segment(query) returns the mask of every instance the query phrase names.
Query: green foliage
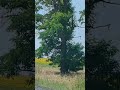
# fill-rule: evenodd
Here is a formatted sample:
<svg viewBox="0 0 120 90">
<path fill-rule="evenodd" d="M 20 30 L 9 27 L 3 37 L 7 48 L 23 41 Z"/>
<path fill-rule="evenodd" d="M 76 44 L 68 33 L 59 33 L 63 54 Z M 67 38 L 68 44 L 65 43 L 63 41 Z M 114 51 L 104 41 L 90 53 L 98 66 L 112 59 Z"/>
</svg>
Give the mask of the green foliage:
<svg viewBox="0 0 120 90">
<path fill-rule="evenodd" d="M 118 85 L 116 84 L 118 83 L 113 81 L 116 80 L 112 78 L 116 76 L 114 75 L 117 75 L 116 71 L 117 72 L 119 72 L 119 65 L 117 61 L 116 60 L 115 61 L 113 57 L 118 51 L 119 50 L 115 47 L 111 45 L 111 42 L 107 42 L 103 40 L 100 41 L 98 41 L 94 42 L 94 46 L 92 43 L 92 45 L 89 43 L 87 43 L 86 52 L 86 66 L 87 64 L 86 71 L 87 72 L 86 76 L 88 80 L 87 83 L 91 88 L 97 88 L 99 86 L 101 86 L 101 88 L 112 88 L 112 90 L 113 90 L 114 86 L 114 84 Z M 95 87 L 90 84 L 93 83 L 97 86 Z M 113 85 L 113 86 L 110 86 L 110 84 Z"/>
<path fill-rule="evenodd" d="M 117 60 L 115 60 L 114 56 L 118 53 L 118 49 L 114 46 L 112 41 L 108 42 L 108 41 L 98 39 L 93 36 L 91 34 L 90 30 L 94 30 L 95 17 L 95 13 L 94 10 L 95 10 L 98 3 L 103 2 L 104 4 L 104 0 L 91 0 L 86 1 L 86 11 L 85 9 L 86 17 L 86 33 L 87 37 L 86 42 L 86 74 L 86 86 L 92 90 L 97 90 L 99 86 L 99 90 L 119 90 L 120 88 L 120 69 L 119 71 L 120 66 Z M 92 39 L 88 36 L 92 36 L 92 38 L 94 38 L 96 39 Z"/>
<path fill-rule="evenodd" d="M 11 40 L 14 44 L 15 48 L 13 49 L 8 53 L 1 57 L 3 61 L 2 60 L 3 65 L 3 69 L 6 70 L 3 72 L 7 72 L 11 74 L 10 75 L 14 74 L 18 72 L 19 72 L 19 64 L 23 63 L 22 64 L 26 67 L 23 68 L 30 68 L 32 66 L 34 59 L 34 52 L 33 54 L 34 46 L 34 27 L 35 29 L 34 24 L 34 1 L 30 0 L 2 0 L 4 1 L 0 1 L 0 6 L 2 6 L 4 8 L 8 11 L 8 16 L 5 18 L 8 18 L 11 22 L 8 28 L 7 29 L 8 32 L 12 32 L 15 33 L 15 37 Z M 15 14 L 10 12 L 12 12 L 15 11 L 17 12 Z M 10 14 L 12 15 L 9 15 Z"/>
<path fill-rule="evenodd" d="M 81 11 L 80 12 L 80 17 L 79 22 L 80 20 L 81 24 L 85 23 L 85 10 Z"/>
<path fill-rule="evenodd" d="M 69 56 L 65 59 L 68 59 L 69 64 L 68 62 L 69 66 L 69 70 L 72 71 L 77 71 L 81 69 L 83 69 L 84 63 L 84 52 L 82 50 L 84 47 L 78 43 L 76 44 L 70 44 L 69 42 L 67 50 L 67 56 Z"/>
<path fill-rule="evenodd" d="M 82 60 L 83 54 L 82 50 L 83 48 L 81 45 L 77 44 L 73 44 L 69 41 L 73 39 L 73 32 L 76 25 L 74 18 L 73 8 L 71 6 L 71 1 L 69 0 L 67 1 L 63 0 L 59 0 L 55 2 L 50 0 L 49 1 L 47 0 L 43 1 L 43 0 L 40 2 L 39 3 L 40 6 L 41 4 L 47 7 L 47 8 L 51 8 L 48 12 L 48 13 L 44 15 L 40 15 L 38 11 L 36 14 L 36 30 L 40 30 L 39 33 L 39 39 L 41 39 L 41 45 L 39 49 L 37 50 L 36 51 L 36 56 L 39 57 L 46 55 L 46 56 L 50 56 L 53 63 L 59 63 L 59 65 L 61 68 L 61 74 L 63 70 L 63 73 L 71 71 L 76 71 L 80 69 L 80 67 Z M 70 52 L 73 50 L 73 53 Z"/>
<path fill-rule="evenodd" d="M 43 55 L 43 53 L 42 53 L 44 49 L 41 47 L 40 47 L 36 50 L 35 51 L 35 57 L 37 58 L 41 58 Z"/>
<path fill-rule="evenodd" d="M 89 45 L 89 44 L 90 43 L 86 44 L 90 46 L 85 48 L 87 49 L 86 55 L 88 59 L 89 58 L 90 59 L 85 62 L 88 63 L 90 66 L 87 68 L 92 72 L 93 72 L 97 74 L 98 73 L 97 77 L 99 74 L 99 72 L 103 72 L 101 74 L 105 75 L 103 76 L 108 75 L 110 75 L 110 71 L 111 73 L 114 68 L 115 70 L 116 65 L 117 67 L 116 63 L 117 65 L 116 61 L 114 61 L 113 57 L 116 53 L 118 51 L 115 47 L 111 45 L 111 42 L 107 42 L 103 40 L 98 42 L 93 42 L 97 44 L 93 45 Z"/>
</svg>

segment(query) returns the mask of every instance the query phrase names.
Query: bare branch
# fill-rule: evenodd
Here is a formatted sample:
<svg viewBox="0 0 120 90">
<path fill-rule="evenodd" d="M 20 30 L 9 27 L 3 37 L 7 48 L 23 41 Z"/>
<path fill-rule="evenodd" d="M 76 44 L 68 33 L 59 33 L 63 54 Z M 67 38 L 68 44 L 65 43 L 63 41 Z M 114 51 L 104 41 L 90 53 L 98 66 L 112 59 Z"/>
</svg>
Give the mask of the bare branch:
<svg viewBox="0 0 120 90">
<path fill-rule="evenodd" d="M 84 28 L 86 27 L 79 26 L 75 26 L 80 28 Z"/>
<path fill-rule="evenodd" d="M 106 24 L 108 25 L 97 26 L 98 27 L 93 27 L 93 29 L 105 27 L 108 27 L 108 30 L 110 28 L 111 24 Z"/>
<path fill-rule="evenodd" d="M 103 25 L 94 27 L 90 26 L 86 26 L 86 27 L 96 29 L 97 28 L 108 27 L 108 31 L 109 29 L 111 25 L 112 24 L 106 24 L 108 25 Z"/>
<path fill-rule="evenodd" d="M 78 26 L 80 27 L 78 28 L 86 28 L 84 27 Z"/>
<path fill-rule="evenodd" d="M 78 37 L 72 37 L 75 38 L 81 38 L 81 36 L 76 36 Z"/>
<path fill-rule="evenodd" d="M 119 5 L 120 5 L 120 3 L 111 2 L 103 0 L 102 2 L 110 4 Z"/>
</svg>

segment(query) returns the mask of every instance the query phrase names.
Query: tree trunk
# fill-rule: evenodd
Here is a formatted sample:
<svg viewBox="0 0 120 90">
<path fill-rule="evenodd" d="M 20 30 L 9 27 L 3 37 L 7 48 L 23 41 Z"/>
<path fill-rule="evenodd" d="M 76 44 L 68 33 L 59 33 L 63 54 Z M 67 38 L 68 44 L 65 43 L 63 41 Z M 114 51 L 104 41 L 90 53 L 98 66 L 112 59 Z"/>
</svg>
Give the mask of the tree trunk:
<svg viewBox="0 0 120 90">
<path fill-rule="evenodd" d="M 60 70 L 62 75 L 69 73 L 68 67 L 68 63 L 66 57 L 66 52 L 67 48 L 65 36 L 65 33 L 64 33 L 61 38 L 61 42 L 62 40 L 61 45 L 61 57 L 60 68 L 61 66 Z"/>
</svg>

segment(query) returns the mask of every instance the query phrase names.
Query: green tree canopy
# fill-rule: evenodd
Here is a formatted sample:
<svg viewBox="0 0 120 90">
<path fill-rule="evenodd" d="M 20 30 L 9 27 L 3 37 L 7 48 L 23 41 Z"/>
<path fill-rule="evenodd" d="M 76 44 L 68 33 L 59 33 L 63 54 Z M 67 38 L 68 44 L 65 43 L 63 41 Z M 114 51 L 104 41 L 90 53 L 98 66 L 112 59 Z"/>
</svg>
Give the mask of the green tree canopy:
<svg viewBox="0 0 120 90">
<path fill-rule="evenodd" d="M 82 62 L 84 55 L 83 50 L 82 52 L 83 46 L 80 44 L 72 44 L 71 39 L 72 41 L 74 29 L 76 25 L 74 13 L 74 9 L 75 8 L 71 7 L 71 0 L 44 0 L 46 1 L 41 0 L 40 2 L 39 0 L 39 5 L 43 5 L 49 8 L 48 14 L 42 15 L 38 12 L 36 14 L 36 29 L 39 30 L 39 39 L 41 39 L 41 45 L 39 49 L 37 50 L 36 51 L 38 56 L 40 53 L 40 56 L 46 55 L 46 56 L 50 55 L 51 59 L 54 63 L 59 63 L 61 73 L 63 74 L 68 73 L 71 71 L 76 71 L 80 69 L 80 66 Z"/>
</svg>

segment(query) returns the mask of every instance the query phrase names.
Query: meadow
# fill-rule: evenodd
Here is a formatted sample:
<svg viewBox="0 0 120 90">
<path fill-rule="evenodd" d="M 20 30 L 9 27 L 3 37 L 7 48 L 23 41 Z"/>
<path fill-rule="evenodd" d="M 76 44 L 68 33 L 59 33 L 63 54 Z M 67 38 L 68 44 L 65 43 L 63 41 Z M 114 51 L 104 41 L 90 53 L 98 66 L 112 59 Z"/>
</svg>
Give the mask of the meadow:
<svg viewBox="0 0 120 90">
<path fill-rule="evenodd" d="M 83 70 L 79 71 L 76 73 L 72 73 L 68 75 L 62 76 L 60 74 L 59 68 L 56 66 L 51 66 L 48 64 L 52 62 L 48 61 L 46 61 L 48 60 L 43 58 L 42 60 L 40 59 L 36 59 L 35 64 L 36 64 L 35 67 L 35 85 L 38 86 L 47 88 L 51 90 L 85 90 L 85 75 Z"/>
</svg>

